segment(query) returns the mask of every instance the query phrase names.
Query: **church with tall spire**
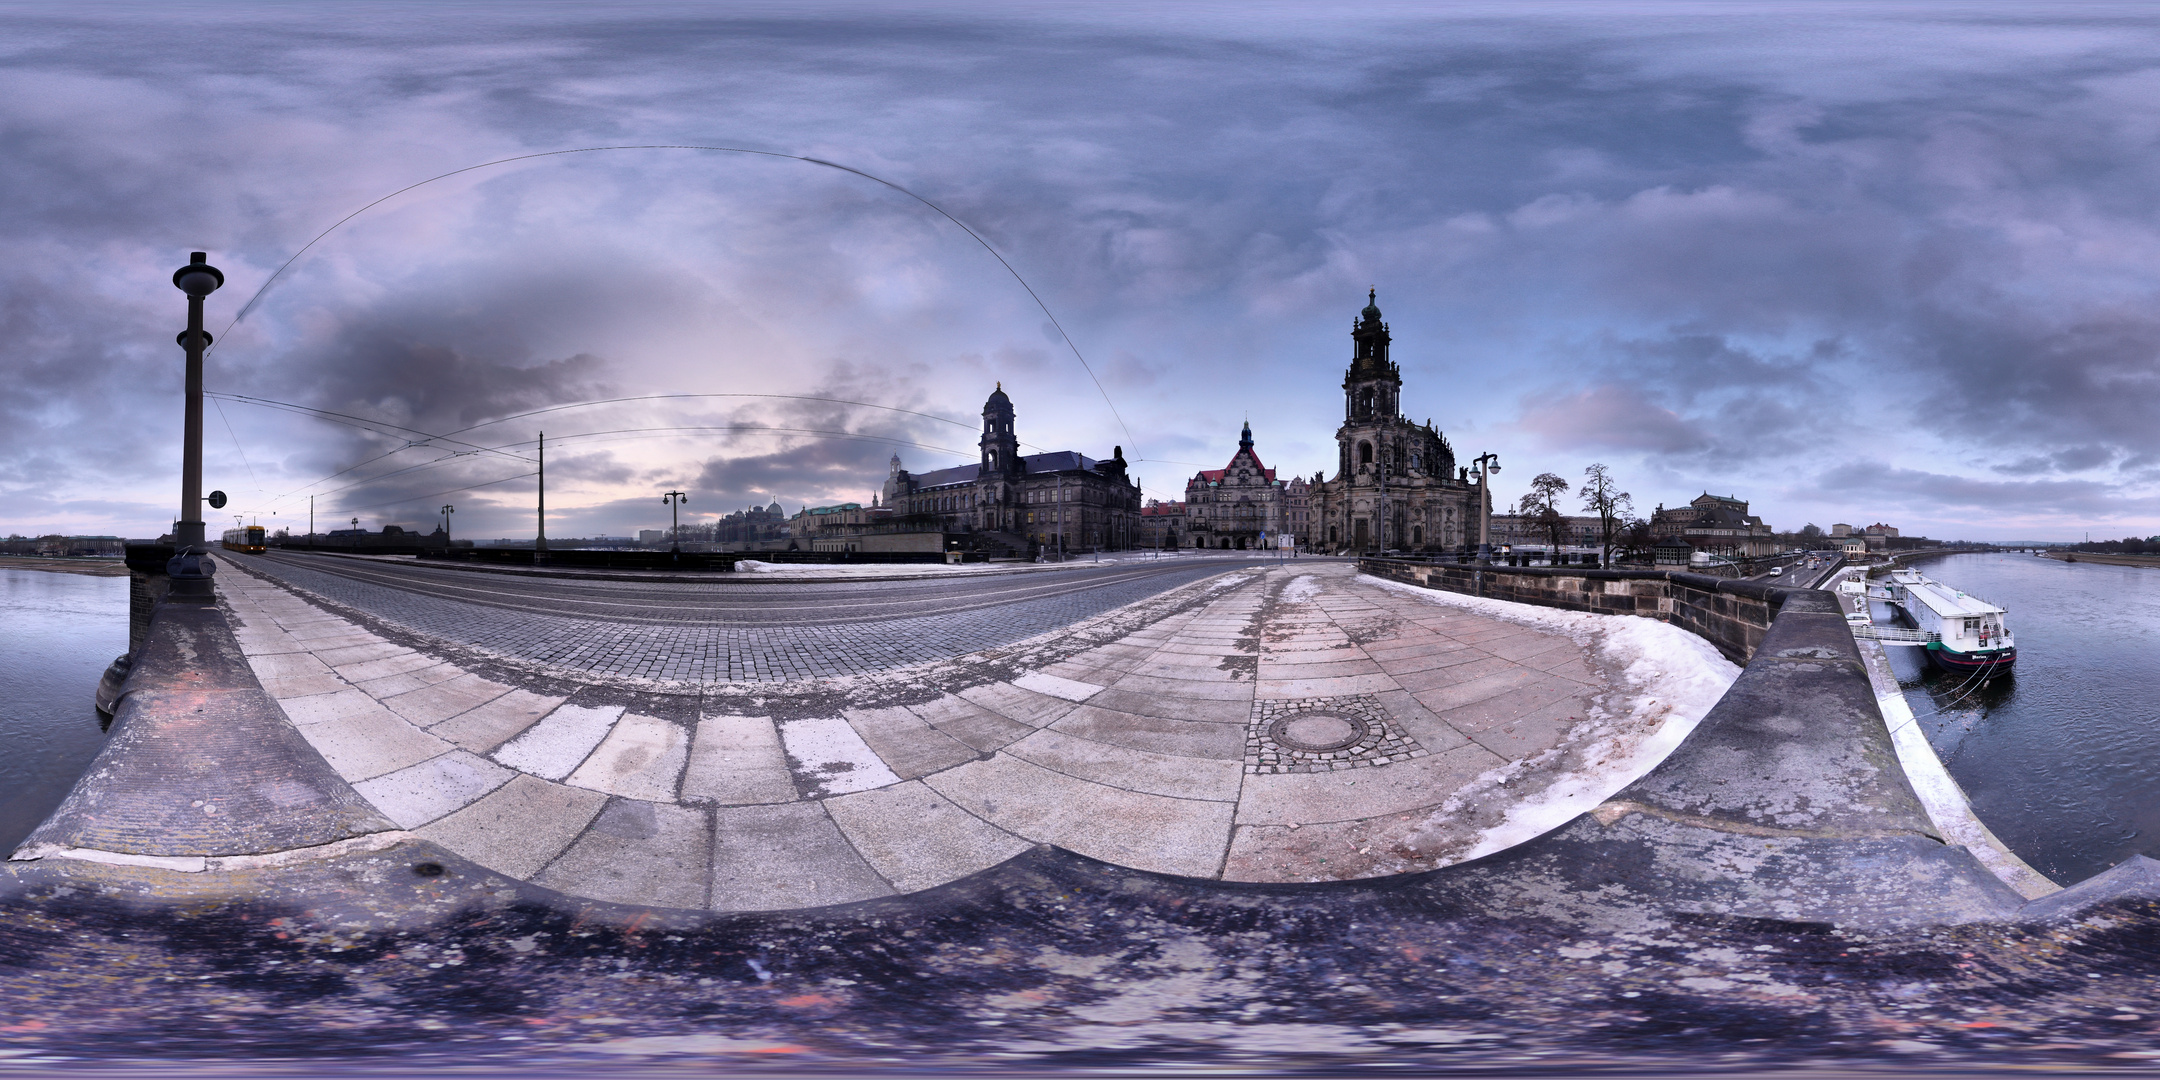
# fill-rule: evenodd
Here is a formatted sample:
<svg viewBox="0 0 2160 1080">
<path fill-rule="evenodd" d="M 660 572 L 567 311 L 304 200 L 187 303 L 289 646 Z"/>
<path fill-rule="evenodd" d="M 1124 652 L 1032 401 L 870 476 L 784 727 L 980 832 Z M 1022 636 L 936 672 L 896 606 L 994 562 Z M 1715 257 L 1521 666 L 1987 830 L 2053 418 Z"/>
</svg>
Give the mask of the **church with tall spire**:
<svg viewBox="0 0 2160 1080">
<path fill-rule="evenodd" d="M 983 404 L 978 462 L 921 473 L 907 471 L 897 453 L 892 457 L 881 501 L 893 512 L 892 527 L 905 531 L 944 531 L 949 543 L 973 549 L 1016 551 L 1050 550 L 1077 551 L 1129 549 L 1135 543 L 1141 493 L 1131 477 L 1120 445 L 1109 459 L 1096 459 L 1074 451 L 1023 454 L 1017 435 L 1015 406 L 1000 382 Z"/>
<path fill-rule="evenodd" d="M 1344 402 L 1343 420 L 1337 431 L 1338 465 L 1334 478 L 1315 477 L 1310 496 L 1315 518 L 1310 543 L 1318 549 L 1358 554 L 1381 551 L 1432 552 L 1455 551 L 1476 543 L 1476 489 L 1465 477 L 1445 436 L 1429 420 L 1421 425 L 1401 414 L 1402 379 L 1399 367 L 1390 357 L 1391 335 L 1372 291 L 1352 326 L 1353 354 L 1342 383 Z"/>
</svg>

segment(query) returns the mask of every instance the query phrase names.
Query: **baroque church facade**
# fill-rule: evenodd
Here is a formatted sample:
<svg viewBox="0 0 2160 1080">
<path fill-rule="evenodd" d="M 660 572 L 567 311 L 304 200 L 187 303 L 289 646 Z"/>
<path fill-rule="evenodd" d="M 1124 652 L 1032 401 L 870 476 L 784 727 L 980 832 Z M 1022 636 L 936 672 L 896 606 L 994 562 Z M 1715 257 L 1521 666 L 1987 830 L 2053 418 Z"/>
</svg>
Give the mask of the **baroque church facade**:
<svg viewBox="0 0 2160 1080">
<path fill-rule="evenodd" d="M 978 463 L 915 474 L 905 469 L 896 453 L 882 495 L 882 505 L 892 511 L 895 527 L 974 536 L 975 546 L 1059 550 L 1123 550 L 1135 546 L 1141 507 L 1139 488 L 1132 482 L 1120 446 L 1109 460 L 1097 460 L 1069 450 L 1023 456 L 1015 432 L 1015 409 L 1000 384 L 984 403 Z"/>
<path fill-rule="evenodd" d="M 1352 325 L 1353 356 L 1343 382 L 1345 418 L 1337 433 L 1339 464 L 1333 479 L 1315 478 L 1308 495 L 1312 517 L 1309 545 L 1321 550 L 1356 554 L 1392 550 L 1411 552 L 1450 552 L 1476 546 L 1480 490 L 1457 465 L 1452 447 L 1430 421 L 1420 425 L 1402 415 L 1400 405 L 1402 382 L 1398 366 L 1389 358 L 1390 336 L 1374 294 Z"/>
</svg>

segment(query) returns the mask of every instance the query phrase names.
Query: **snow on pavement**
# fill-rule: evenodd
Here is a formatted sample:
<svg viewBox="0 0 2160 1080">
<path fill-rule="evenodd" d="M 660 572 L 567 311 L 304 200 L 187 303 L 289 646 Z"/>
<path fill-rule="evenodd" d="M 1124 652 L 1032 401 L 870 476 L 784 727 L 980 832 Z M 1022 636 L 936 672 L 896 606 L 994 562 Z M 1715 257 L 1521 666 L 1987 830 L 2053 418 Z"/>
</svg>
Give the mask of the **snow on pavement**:
<svg viewBox="0 0 2160 1080">
<path fill-rule="evenodd" d="M 1367 576 L 1360 581 L 1484 616 L 1565 635 L 1585 647 L 1593 667 L 1615 683 L 1567 740 L 1543 753 L 1494 768 L 1465 784 L 1438 809 L 1436 817 L 1460 819 L 1479 806 L 1507 805 L 1504 818 L 1479 830 L 1474 841 L 1447 861 L 1465 861 L 1516 845 L 1559 827 L 1602 802 L 1655 767 L 1680 744 L 1736 680 L 1741 670 L 1703 639 L 1679 627 L 1645 617 L 1574 612 L 1440 591 Z"/>
</svg>

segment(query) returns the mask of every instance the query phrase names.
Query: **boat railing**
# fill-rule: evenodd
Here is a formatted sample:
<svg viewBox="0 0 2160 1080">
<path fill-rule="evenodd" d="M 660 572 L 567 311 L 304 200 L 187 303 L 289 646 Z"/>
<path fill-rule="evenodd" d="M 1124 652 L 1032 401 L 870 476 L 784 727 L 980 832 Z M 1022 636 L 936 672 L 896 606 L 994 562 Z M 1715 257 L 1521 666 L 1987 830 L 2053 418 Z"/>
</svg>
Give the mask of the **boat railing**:
<svg viewBox="0 0 2160 1080">
<path fill-rule="evenodd" d="M 1936 632 L 1905 628 L 1855 624 L 1852 628 L 1855 639 L 1911 644 L 1925 644 L 1941 641 L 1941 635 Z"/>
</svg>

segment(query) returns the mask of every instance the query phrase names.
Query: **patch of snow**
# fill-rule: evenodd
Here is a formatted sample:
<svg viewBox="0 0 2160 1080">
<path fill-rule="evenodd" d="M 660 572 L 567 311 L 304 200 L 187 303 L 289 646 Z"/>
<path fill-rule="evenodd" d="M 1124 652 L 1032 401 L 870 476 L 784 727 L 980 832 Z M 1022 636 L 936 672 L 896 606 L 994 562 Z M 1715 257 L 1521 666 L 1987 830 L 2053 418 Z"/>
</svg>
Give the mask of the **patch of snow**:
<svg viewBox="0 0 2160 1080">
<path fill-rule="evenodd" d="M 1013 685 L 1039 693 L 1079 703 L 1084 702 L 1104 690 L 1104 686 L 1064 678 L 1038 671 L 1029 671 L 1013 679 Z"/>
<path fill-rule="evenodd" d="M 1617 679 L 1597 711 L 1585 719 L 1597 725 L 1583 738 L 1573 738 L 1542 754 L 1501 765 L 1473 779 L 1451 797 L 1441 811 L 1515 798 L 1502 822 L 1482 831 L 1461 859 L 1471 859 L 1511 847 L 1555 829 L 1595 807 L 1657 766 L 1687 737 L 1735 681 L 1741 670 L 1707 641 L 1679 627 L 1645 617 L 1575 612 L 1441 591 L 1361 575 L 1360 581 L 1488 617 L 1564 634 L 1589 651 L 1594 666 Z M 1556 777 L 1541 790 L 1517 796 L 1502 785 L 1550 769 L 1562 753 L 1574 755 L 1580 764 Z"/>
<path fill-rule="evenodd" d="M 494 760 L 512 768 L 549 780 L 561 780 L 570 775 L 603 740 L 624 711 L 622 706 L 593 707 L 561 704 L 538 723 L 494 752 Z"/>
<path fill-rule="evenodd" d="M 805 781 L 817 786 L 824 795 L 835 795 L 899 784 L 899 778 L 843 717 L 822 717 L 784 721 L 778 727 L 792 769 Z"/>
<path fill-rule="evenodd" d="M 1311 575 L 1300 575 L 1292 580 L 1284 589 L 1281 595 L 1283 601 L 1289 603 L 1307 603 L 1321 594 L 1322 588 L 1317 578 Z"/>
</svg>

